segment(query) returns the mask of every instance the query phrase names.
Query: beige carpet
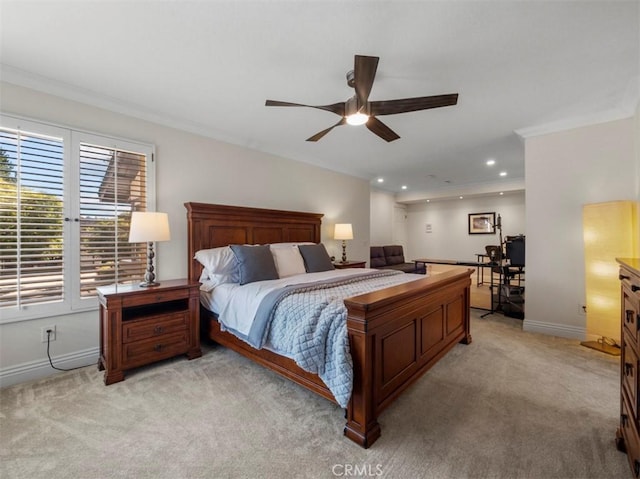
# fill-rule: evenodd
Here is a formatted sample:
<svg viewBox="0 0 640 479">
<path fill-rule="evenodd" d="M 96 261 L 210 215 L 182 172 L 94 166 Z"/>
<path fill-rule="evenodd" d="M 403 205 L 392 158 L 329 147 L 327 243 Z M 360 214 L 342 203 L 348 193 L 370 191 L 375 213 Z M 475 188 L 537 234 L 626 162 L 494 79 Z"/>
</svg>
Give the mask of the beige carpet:
<svg viewBox="0 0 640 479">
<path fill-rule="evenodd" d="M 382 437 L 367 451 L 342 437 L 343 411 L 336 406 L 221 347 L 206 348 L 203 357 L 192 361 L 179 358 L 131 372 L 124 382 L 105 387 L 95 366 L 49 378 L 0 390 L 0 476 L 4 478 L 330 478 L 334 477 L 551 479 L 556 478 L 617 478 L 632 477 L 625 455 L 615 450 L 614 437 L 619 415 L 618 359 L 584 348 L 574 341 L 521 332 L 521 321 L 494 315 L 479 320 L 480 311 L 473 311 L 472 345 L 459 345 L 381 415 Z"/>
</svg>

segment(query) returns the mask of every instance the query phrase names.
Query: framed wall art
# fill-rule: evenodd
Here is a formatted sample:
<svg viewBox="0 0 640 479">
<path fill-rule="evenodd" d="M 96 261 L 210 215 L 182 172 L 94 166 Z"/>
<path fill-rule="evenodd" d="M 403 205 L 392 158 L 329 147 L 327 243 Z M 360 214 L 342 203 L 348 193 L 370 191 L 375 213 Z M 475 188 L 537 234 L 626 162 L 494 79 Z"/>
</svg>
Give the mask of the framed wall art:
<svg viewBox="0 0 640 479">
<path fill-rule="evenodd" d="M 495 212 L 487 212 L 485 213 L 473 213 L 468 215 L 468 230 L 469 234 L 495 234 Z"/>
</svg>

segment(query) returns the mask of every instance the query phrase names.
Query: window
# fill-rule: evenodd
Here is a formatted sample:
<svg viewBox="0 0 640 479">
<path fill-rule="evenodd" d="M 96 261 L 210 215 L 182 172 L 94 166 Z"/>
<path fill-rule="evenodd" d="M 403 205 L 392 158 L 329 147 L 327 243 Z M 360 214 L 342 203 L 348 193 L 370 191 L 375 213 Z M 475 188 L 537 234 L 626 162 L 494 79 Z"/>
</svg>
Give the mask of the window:
<svg viewBox="0 0 640 479">
<path fill-rule="evenodd" d="M 0 129 L 0 231 L 0 296 L 3 307 L 17 307 L 62 301 L 64 297 L 63 285 L 64 265 L 63 212 L 64 189 L 63 139 Z"/>
<path fill-rule="evenodd" d="M 15 119 L 3 116 L 0 127 L 0 322 L 63 314 L 96 306 L 95 291 L 101 285 L 138 281 L 143 278 L 146 266 L 146 245 L 128 243 L 130 218 L 133 211 L 153 210 L 153 146 Z"/>
</svg>

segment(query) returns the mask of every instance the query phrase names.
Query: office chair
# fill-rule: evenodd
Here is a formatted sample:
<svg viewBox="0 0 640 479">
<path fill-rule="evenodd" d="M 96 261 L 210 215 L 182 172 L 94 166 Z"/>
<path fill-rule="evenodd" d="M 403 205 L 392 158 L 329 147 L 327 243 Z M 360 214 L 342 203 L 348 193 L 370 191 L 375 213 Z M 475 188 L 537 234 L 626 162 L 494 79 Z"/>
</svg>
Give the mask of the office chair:
<svg viewBox="0 0 640 479">
<path fill-rule="evenodd" d="M 491 271 L 492 276 L 495 273 L 502 275 L 502 271 L 501 269 L 503 257 L 502 250 L 501 246 L 497 245 L 486 245 L 485 248 L 486 253 L 489 259 L 489 264 L 493 265 L 492 266 Z M 493 279 L 492 282 L 493 285 Z"/>
<path fill-rule="evenodd" d="M 521 277 L 524 273 L 525 259 L 525 238 L 522 234 L 518 236 L 506 236 L 506 257 L 509 261 L 509 265 L 505 266 L 504 276 L 505 274 L 505 283 L 509 284 L 510 280 L 516 276 L 518 276 L 518 285 L 520 287 Z"/>
<path fill-rule="evenodd" d="M 489 258 L 489 262 L 493 264 L 499 264 L 502 260 L 502 251 L 500 246 L 494 245 L 486 245 L 485 248 L 486 253 Z"/>
<path fill-rule="evenodd" d="M 489 261 L 491 278 L 489 287 L 491 292 L 491 304 L 490 311 L 481 316 L 484 317 L 497 311 L 501 310 L 502 298 L 501 290 L 502 288 L 501 281 L 502 283 L 502 267 L 503 257 L 501 245 L 485 245 L 485 251 Z M 494 281 L 494 274 L 498 274 L 500 278 L 496 284 Z"/>
<path fill-rule="evenodd" d="M 520 319 L 524 319 L 524 287 L 521 286 L 521 278 L 524 273 L 525 259 L 525 239 L 523 235 L 518 236 L 509 236 L 505 238 L 505 255 L 509 262 L 503 266 L 504 285 L 501 287 L 505 289 L 503 293 L 504 301 L 502 305 L 502 310 L 506 316 L 514 317 Z M 511 286 L 511 280 L 517 276 L 518 282 L 517 286 Z"/>
</svg>

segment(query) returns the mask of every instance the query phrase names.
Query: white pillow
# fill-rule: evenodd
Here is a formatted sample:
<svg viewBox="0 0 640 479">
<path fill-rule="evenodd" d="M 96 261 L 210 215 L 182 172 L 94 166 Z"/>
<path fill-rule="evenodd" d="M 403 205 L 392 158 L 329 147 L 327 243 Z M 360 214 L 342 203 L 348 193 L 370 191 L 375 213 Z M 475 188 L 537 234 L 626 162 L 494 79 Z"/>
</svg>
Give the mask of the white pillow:
<svg viewBox="0 0 640 479">
<path fill-rule="evenodd" d="M 231 283 L 239 282 L 239 273 L 237 260 L 232 250 L 228 246 L 204 250 L 200 250 L 194 255 L 195 259 L 203 265 L 204 270 L 199 281 L 203 282 L 208 278 L 210 285 L 214 284 Z"/>
<path fill-rule="evenodd" d="M 270 249 L 273 256 L 277 271 L 280 278 L 306 273 L 304 261 L 296 244 L 288 243 L 289 244 L 282 243 L 280 244 L 271 244 Z"/>
</svg>

